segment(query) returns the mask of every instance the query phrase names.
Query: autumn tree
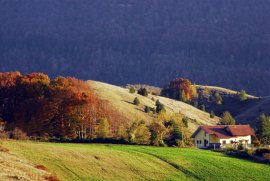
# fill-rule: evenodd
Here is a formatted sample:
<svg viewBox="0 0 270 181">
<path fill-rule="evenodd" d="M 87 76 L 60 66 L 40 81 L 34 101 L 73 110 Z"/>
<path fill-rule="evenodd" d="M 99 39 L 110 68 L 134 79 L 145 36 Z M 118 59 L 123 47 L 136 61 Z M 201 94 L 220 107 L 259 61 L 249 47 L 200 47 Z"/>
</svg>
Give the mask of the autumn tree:
<svg viewBox="0 0 270 181">
<path fill-rule="evenodd" d="M 109 124 L 107 119 L 105 118 L 101 118 L 97 120 L 95 131 L 97 138 L 105 138 L 109 136 Z"/>
<path fill-rule="evenodd" d="M 109 119 L 113 124 L 108 123 L 112 129 L 112 133 L 115 133 L 121 121 L 122 123 L 127 119 L 105 101 L 100 99 L 94 95 L 88 84 L 81 80 L 69 77 L 58 77 L 52 80 L 45 74 L 37 73 L 22 75 L 18 72 L 12 73 L 0 73 L 0 105 L 0 112 L 1 118 L 6 124 L 6 130 L 11 131 L 17 127 L 28 135 L 33 137 L 37 137 L 42 139 L 55 137 L 65 139 L 72 139 L 76 138 L 83 139 L 92 137 L 94 134 L 94 129 L 98 119 L 105 117 Z"/>
<path fill-rule="evenodd" d="M 163 146 L 165 145 L 164 141 L 164 137 L 166 133 L 167 129 L 166 128 L 161 122 L 157 121 L 153 121 L 149 126 L 149 129 L 151 133 L 151 139 L 150 137 L 151 143 L 152 145 L 157 146 Z"/>
<path fill-rule="evenodd" d="M 161 95 L 167 97 L 185 102 L 189 102 L 193 99 L 196 99 L 198 96 L 196 86 L 191 84 L 191 82 L 187 79 L 181 78 L 177 78 L 173 80 L 167 85 L 162 89 Z"/>
<path fill-rule="evenodd" d="M 129 139 L 131 143 L 138 144 L 149 144 L 150 142 L 150 138 L 151 134 L 144 121 L 136 121 L 135 123 L 134 121 L 128 131 Z"/>
</svg>

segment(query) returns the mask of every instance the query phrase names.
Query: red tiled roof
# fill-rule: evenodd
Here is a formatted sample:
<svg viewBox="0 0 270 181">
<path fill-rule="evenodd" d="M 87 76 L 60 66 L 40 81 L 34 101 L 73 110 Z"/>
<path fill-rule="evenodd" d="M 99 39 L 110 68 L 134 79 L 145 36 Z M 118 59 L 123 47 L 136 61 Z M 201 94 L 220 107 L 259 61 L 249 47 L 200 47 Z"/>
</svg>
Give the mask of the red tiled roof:
<svg viewBox="0 0 270 181">
<path fill-rule="evenodd" d="M 252 128 L 248 125 L 229 125 L 227 128 L 230 133 L 234 136 L 242 136 L 251 135 L 255 135 L 255 134 Z"/>
<path fill-rule="evenodd" d="M 207 134 L 211 134 L 216 136 L 219 138 L 229 138 L 238 136 L 242 136 L 255 135 L 255 134 L 252 128 L 248 125 L 217 125 L 213 126 L 201 126 L 193 133 L 192 138 L 196 138 L 195 137 L 199 132 L 200 130 L 204 130 Z"/>
</svg>

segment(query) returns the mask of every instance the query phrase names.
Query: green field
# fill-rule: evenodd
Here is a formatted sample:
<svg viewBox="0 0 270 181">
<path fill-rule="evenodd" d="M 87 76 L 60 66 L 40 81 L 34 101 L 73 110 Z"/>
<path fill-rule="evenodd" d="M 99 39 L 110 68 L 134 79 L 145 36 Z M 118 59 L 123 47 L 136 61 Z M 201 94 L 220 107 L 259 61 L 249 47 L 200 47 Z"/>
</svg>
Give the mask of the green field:
<svg viewBox="0 0 270 181">
<path fill-rule="evenodd" d="M 190 148 L 164 148 L 140 146 L 115 145 L 93 144 L 69 144 L 47 143 L 4 141 L 3 146 L 9 149 L 11 153 L 15 154 L 22 159 L 26 159 L 35 164 L 41 164 L 45 166 L 54 174 L 62 180 L 269 180 L 270 176 L 270 165 L 259 164 L 226 156 L 221 153 Z"/>
</svg>

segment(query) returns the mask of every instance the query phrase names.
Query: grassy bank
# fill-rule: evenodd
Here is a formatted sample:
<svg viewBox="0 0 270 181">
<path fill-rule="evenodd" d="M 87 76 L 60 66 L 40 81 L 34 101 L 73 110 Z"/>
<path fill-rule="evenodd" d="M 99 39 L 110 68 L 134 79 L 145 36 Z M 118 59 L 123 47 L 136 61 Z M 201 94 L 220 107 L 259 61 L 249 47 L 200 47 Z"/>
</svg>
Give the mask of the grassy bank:
<svg viewBox="0 0 270 181">
<path fill-rule="evenodd" d="M 7 141 L 2 144 L 13 153 L 36 164 L 40 164 L 45 166 L 60 179 L 65 180 L 143 180 L 232 180 L 267 180 L 270 176 L 270 165 L 259 164 L 226 156 L 221 153 L 195 149 L 163 148 L 140 146 L 112 145 L 96 144 L 70 144 L 48 143 L 20 142 Z"/>
</svg>

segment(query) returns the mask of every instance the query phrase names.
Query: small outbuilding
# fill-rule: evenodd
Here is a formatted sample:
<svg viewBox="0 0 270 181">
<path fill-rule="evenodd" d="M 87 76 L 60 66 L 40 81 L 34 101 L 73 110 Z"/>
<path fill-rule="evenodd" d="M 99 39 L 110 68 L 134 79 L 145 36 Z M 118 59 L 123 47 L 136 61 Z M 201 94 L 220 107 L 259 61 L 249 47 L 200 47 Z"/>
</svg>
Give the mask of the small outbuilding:
<svg viewBox="0 0 270 181">
<path fill-rule="evenodd" d="M 217 125 L 213 126 L 199 126 L 197 130 L 195 131 L 191 137 L 195 140 L 195 145 L 199 148 L 217 148 L 228 145 L 235 145 L 242 144 L 246 146 L 251 144 L 251 137 L 256 135 L 255 134 L 253 130 L 250 126 L 251 125 Z"/>
</svg>

